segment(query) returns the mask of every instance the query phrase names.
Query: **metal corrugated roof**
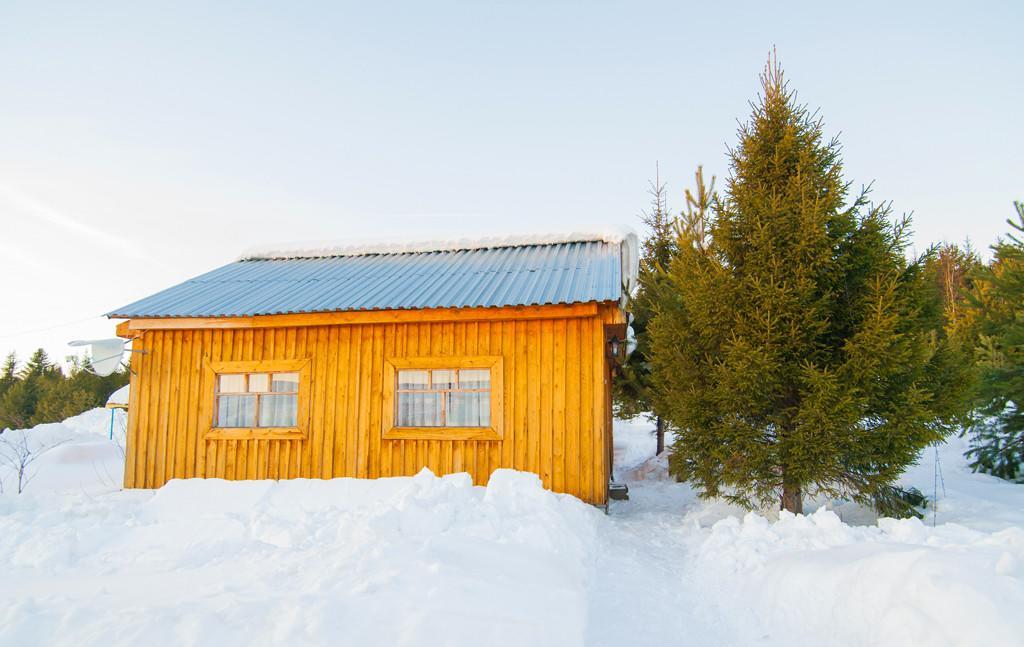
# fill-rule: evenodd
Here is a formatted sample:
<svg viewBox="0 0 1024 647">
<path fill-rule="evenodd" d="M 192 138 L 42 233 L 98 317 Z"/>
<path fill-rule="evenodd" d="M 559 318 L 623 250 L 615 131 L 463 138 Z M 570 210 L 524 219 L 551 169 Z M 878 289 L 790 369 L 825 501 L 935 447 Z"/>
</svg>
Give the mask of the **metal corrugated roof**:
<svg viewBox="0 0 1024 647">
<path fill-rule="evenodd" d="M 595 241 L 462 250 L 308 258 L 281 258 L 240 260 L 107 313 L 111 318 L 172 317 L 219 317 L 361 310 L 493 307 L 616 301 L 622 294 L 622 260 L 619 244 Z"/>
</svg>

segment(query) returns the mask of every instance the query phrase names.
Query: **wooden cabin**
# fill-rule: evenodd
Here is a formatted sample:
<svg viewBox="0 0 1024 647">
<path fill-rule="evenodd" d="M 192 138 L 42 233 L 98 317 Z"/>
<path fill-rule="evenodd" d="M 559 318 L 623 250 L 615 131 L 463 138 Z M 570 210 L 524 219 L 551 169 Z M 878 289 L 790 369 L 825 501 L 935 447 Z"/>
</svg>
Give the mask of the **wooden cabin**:
<svg viewBox="0 0 1024 647">
<path fill-rule="evenodd" d="M 263 250 L 107 314 L 119 320 L 118 335 L 132 340 L 133 354 L 124 485 L 129 488 L 158 488 L 172 478 L 268 479 L 353 477 L 372 478 L 415 474 L 425 466 L 437 474 L 468 472 L 476 484 L 486 484 L 493 469 L 510 468 L 537 473 L 546 487 L 598 505 L 606 503 L 611 472 L 611 371 L 626 334 L 625 296 L 635 282 L 637 254 L 635 233 L 489 239 L 418 245 Z"/>
</svg>

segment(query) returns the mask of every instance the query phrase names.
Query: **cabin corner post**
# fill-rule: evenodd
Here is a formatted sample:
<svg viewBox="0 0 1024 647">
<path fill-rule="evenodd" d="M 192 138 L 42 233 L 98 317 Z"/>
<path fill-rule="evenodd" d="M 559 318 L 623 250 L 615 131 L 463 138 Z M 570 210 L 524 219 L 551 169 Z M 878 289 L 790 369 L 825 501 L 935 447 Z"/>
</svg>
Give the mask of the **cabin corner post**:
<svg viewBox="0 0 1024 647">
<path fill-rule="evenodd" d="M 129 388 L 128 407 L 126 413 L 126 426 L 124 454 L 125 458 L 123 477 L 123 487 L 127 489 L 136 488 L 135 469 L 139 414 L 139 399 L 142 365 L 145 361 L 145 353 L 137 353 L 132 358 L 129 364 Z M 142 350 L 142 335 L 133 336 L 128 330 L 129 321 L 125 321 L 118 324 L 116 329 L 118 336 L 132 340 L 132 350 Z"/>
<path fill-rule="evenodd" d="M 607 347 L 606 326 L 615 327 L 626 326 L 627 316 L 618 303 L 602 304 L 597 317 L 598 321 L 600 357 L 600 389 L 600 417 L 601 425 L 600 436 L 602 444 L 601 499 L 599 505 L 608 505 L 609 493 L 614 467 L 614 446 L 613 381 L 615 374 L 615 366 Z"/>
<path fill-rule="evenodd" d="M 139 414 L 139 399 L 137 395 L 140 389 L 140 376 L 144 359 L 144 352 L 139 352 L 131 358 L 129 366 L 129 393 L 137 396 L 129 396 L 126 410 L 125 433 L 125 445 L 122 449 L 125 459 L 122 477 L 122 488 L 128 489 L 137 487 L 135 471 L 136 452 L 137 440 L 133 438 L 137 433 Z M 142 351 L 141 344 L 142 332 L 130 330 L 131 321 L 127 319 L 115 324 L 115 335 L 132 344 L 132 351 Z"/>
<path fill-rule="evenodd" d="M 593 478 L 591 485 L 591 491 L 587 493 L 588 502 L 600 506 L 606 505 L 607 499 L 607 491 L 609 478 L 607 449 L 608 425 L 608 415 L 606 407 L 609 378 L 604 339 L 604 325 L 607 315 L 602 307 L 593 319 L 591 348 L 593 368 L 593 434 L 590 440 L 591 446 Z"/>
<path fill-rule="evenodd" d="M 125 446 L 125 486 L 132 488 L 145 488 L 154 487 L 149 476 L 150 454 L 152 454 L 155 440 L 150 428 L 160 401 L 159 397 L 155 397 L 152 391 L 159 387 L 160 381 L 154 373 L 158 358 L 155 354 L 159 335 L 145 331 L 131 331 L 133 354 L 131 365 L 129 404 Z"/>
</svg>

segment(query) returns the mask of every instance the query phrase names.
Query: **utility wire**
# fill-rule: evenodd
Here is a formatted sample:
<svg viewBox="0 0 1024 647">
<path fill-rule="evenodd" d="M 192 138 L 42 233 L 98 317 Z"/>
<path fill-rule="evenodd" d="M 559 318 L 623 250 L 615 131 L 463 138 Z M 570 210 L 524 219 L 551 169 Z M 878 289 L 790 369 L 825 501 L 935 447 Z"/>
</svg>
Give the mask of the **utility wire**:
<svg viewBox="0 0 1024 647">
<path fill-rule="evenodd" d="M 82 323 L 93 320 L 102 318 L 102 316 L 93 316 L 77 320 L 43 327 L 35 329 L 22 331 L 15 333 L 0 335 L 0 339 L 8 339 L 27 335 L 37 333 L 50 331 L 65 327 Z"/>
</svg>

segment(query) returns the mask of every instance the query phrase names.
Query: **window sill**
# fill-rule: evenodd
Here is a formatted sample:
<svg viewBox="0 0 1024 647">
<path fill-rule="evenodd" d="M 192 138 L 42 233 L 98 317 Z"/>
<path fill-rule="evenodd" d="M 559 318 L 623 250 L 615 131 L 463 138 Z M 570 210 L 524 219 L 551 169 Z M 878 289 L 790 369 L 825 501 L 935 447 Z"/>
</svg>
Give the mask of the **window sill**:
<svg viewBox="0 0 1024 647">
<path fill-rule="evenodd" d="M 502 440 L 501 434 L 492 427 L 394 427 L 384 430 L 382 438 L 386 440 Z"/>
<path fill-rule="evenodd" d="M 306 433 L 297 427 L 260 427 L 258 428 L 214 428 L 205 433 L 204 438 L 208 440 L 304 440 L 308 437 Z"/>
</svg>

